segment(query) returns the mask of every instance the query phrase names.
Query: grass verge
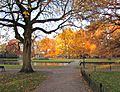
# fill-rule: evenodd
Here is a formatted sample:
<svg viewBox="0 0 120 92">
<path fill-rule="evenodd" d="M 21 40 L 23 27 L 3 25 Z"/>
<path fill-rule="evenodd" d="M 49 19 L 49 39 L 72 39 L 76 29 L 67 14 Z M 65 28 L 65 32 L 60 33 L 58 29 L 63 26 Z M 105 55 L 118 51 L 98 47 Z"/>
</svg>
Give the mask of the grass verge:
<svg viewBox="0 0 120 92">
<path fill-rule="evenodd" d="M 47 74 L 46 74 L 42 72 L 36 72 L 32 73 L 27 73 L 29 74 L 21 73 L 6 73 L 0 74 L 0 92 L 30 92 L 36 88 L 39 84 L 47 78 Z"/>
<path fill-rule="evenodd" d="M 61 63 L 67 62 L 68 62 L 68 63 L 72 61 L 72 59 L 51 59 L 47 60 L 32 60 L 32 62 L 41 62 L 48 63 L 52 62 L 56 63 L 59 62 L 57 63 L 63 62 Z"/>
<path fill-rule="evenodd" d="M 0 64 L 0 66 L 3 66 L 7 69 L 19 69 L 23 66 L 19 65 L 16 65 L 4 64 Z"/>
<path fill-rule="evenodd" d="M 93 59 L 95 58 L 91 59 L 85 59 L 86 62 L 120 62 L 120 58 L 113 58 L 110 60 L 106 58 L 102 59 L 103 58 Z M 81 60 L 82 62 L 82 59 Z"/>
<path fill-rule="evenodd" d="M 12 61 L 17 61 L 19 59 L 17 58 L 0 58 L 0 60 Z"/>
<path fill-rule="evenodd" d="M 63 65 L 59 66 L 55 65 L 49 65 L 51 66 L 47 65 L 33 65 L 33 68 L 38 68 L 36 69 L 41 68 L 53 68 L 51 69 L 58 68 L 64 68 L 64 66 Z M 4 66 L 6 70 L 7 69 L 21 69 L 22 65 L 14 65 L 4 64 L 0 64 L 0 66 Z"/>
<path fill-rule="evenodd" d="M 91 77 L 95 82 L 102 83 L 103 85 L 109 89 L 110 89 L 111 92 L 120 92 L 120 72 L 92 72 Z"/>
</svg>

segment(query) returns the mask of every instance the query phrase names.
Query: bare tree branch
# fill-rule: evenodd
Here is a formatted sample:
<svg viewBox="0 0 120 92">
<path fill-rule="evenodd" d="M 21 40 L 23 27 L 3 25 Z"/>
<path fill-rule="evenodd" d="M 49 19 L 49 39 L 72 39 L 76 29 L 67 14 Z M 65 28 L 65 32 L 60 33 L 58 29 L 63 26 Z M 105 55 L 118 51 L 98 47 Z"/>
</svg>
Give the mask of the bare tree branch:
<svg viewBox="0 0 120 92">
<path fill-rule="evenodd" d="M 0 25 L 9 27 L 13 27 L 15 25 L 11 24 L 5 24 L 7 23 L 3 24 L 5 23 L 0 23 Z"/>
<path fill-rule="evenodd" d="M 12 21 L 14 20 L 0 18 L 0 21 L 5 22 L 12 23 L 12 24 L 16 23 L 16 25 L 21 27 L 24 28 L 24 25 L 20 23 L 16 22 Z M 3 25 L 5 23 L 0 23 Z"/>
<path fill-rule="evenodd" d="M 32 21 L 32 24 L 37 23 L 42 23 L 54 21 L 55 22 L 56 21 L 63 20 L 61 19 L 66 18 L 64 17 L 68 15 L 73 11 L 71 10 L 69 11 L 61 16 L 62 17 L 57 18 L 53 18 L 41 20 L 38 20 L 34 21 L 36 20 Z"/>
<path fill-rule="evenodd" d="M 45 29 L 38 27 L 33 28 L 33 32 L 37 30 L 40 30 L 45 33 L 50 34 L 53 32 L 54 32 L 59 29 L 64 27 L 68 25 L 62 25 L 68 20 L 69 20 L 70 17 L 58 25 L 58 27 L 52 30 L 48 31 L 45 30 Z"/>
</svg>

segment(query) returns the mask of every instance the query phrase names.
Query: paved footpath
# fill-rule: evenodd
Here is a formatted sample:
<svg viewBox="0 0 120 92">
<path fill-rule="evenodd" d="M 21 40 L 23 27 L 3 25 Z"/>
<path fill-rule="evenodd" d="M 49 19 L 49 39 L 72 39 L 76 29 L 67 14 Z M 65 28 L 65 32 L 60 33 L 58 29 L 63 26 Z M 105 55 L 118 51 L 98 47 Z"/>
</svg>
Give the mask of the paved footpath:
<svg viewBox="0 0 120 92">
<path fill-rule="evenodd" d="M 77 68 L 75 67 L 78 65 L 79 61 L 74 61 L 76 62 L 73 62 L 68 65 L 64 68 L 54 69 L 41 69 L 38 71 L 45 71 L 50 72 L 49 77 L 48 79 L 43 82 L 40 86 L 33 91 L 34 92 L 92 92 L 85 81 L 83 79 L 80 73 L 80 70 Z"/>
</svg>

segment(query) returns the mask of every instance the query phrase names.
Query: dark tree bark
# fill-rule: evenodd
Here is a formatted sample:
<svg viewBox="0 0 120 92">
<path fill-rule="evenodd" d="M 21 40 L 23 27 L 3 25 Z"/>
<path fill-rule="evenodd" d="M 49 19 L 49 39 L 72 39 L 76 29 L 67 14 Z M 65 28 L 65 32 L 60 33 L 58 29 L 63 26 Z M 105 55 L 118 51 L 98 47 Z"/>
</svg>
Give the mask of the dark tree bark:
<svg viewBox="0 0 120 92">
<path fill-rule="evenodd" d="M 23 65 L 21 70 L 20 71 L 20 72 L 24 72 L 29 73 L 30 72 L 34 72 L 31 64 L 31 35 L 28 35 L 28 36 L 24 38 L 23 47 L 24 45 L 23 50 Z"/>
</svg>

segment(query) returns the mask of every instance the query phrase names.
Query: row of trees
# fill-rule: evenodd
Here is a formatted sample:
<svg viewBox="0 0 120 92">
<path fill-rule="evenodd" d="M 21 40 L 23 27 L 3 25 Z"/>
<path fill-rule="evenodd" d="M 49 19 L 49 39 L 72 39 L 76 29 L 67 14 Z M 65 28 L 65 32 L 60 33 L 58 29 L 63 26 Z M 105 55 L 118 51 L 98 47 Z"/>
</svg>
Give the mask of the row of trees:
<svg viewBox="0 0 120 92">
<path fill-rule="evenodd" d="M 43 39 L 34 43 L 37 43 L 35 44 L 36 46 L 35 53 L 41 56 L 56 57 L 74 58 L 79 58 L 83 56 L 90 57 L 116 57 L 120 56 L 120 40 L 119 42 L 120 36 L 120 28 L 119 26 L 115 26 L 111 24 L 103 24 L 98 27 L 98 28 L 91 31 L 92 26 L 84 30 L 82 29 L 78 30 L 74 30 L 70 28 L 68 28 L 64 29 L 62 33 L 58 34 L 55 39 L 51 39 L 46 37 Z M 96 26 L 95 24 L 94 26 Z"/>
<path fill-rule="evenodd" d="M 46 37 L 38 41 L 34 41 L 32 45 L 32 56 L 36 56 L 51 57 L 56 57 L 73 58 L 80 58 L 84 56 L 84 55 L 88 57 L 116 57 L 120 56 L 120 40 L 119 42 L 120 36 L 120 27 L 110 24 L 101 24 L 96 30 L 92 25 L 83 30 L 83 29 L 78 30 L 74 30 L 70 28 L 67 28 L 63 29 L 62 33 L 60 33 L 53 39 L 48 38 Z M 20 50 L 20 44 L 19 40 L 15 39 L 11 39 L 7 44 L 4 44 L 0 45 L 0 49 L 1 55 L 4 55 L 5 53 L 14 55 L 18 56 L 22 54 L 22 53 Z M 94 26 L 96 27 L 95 23 Z"/>
</svg>

